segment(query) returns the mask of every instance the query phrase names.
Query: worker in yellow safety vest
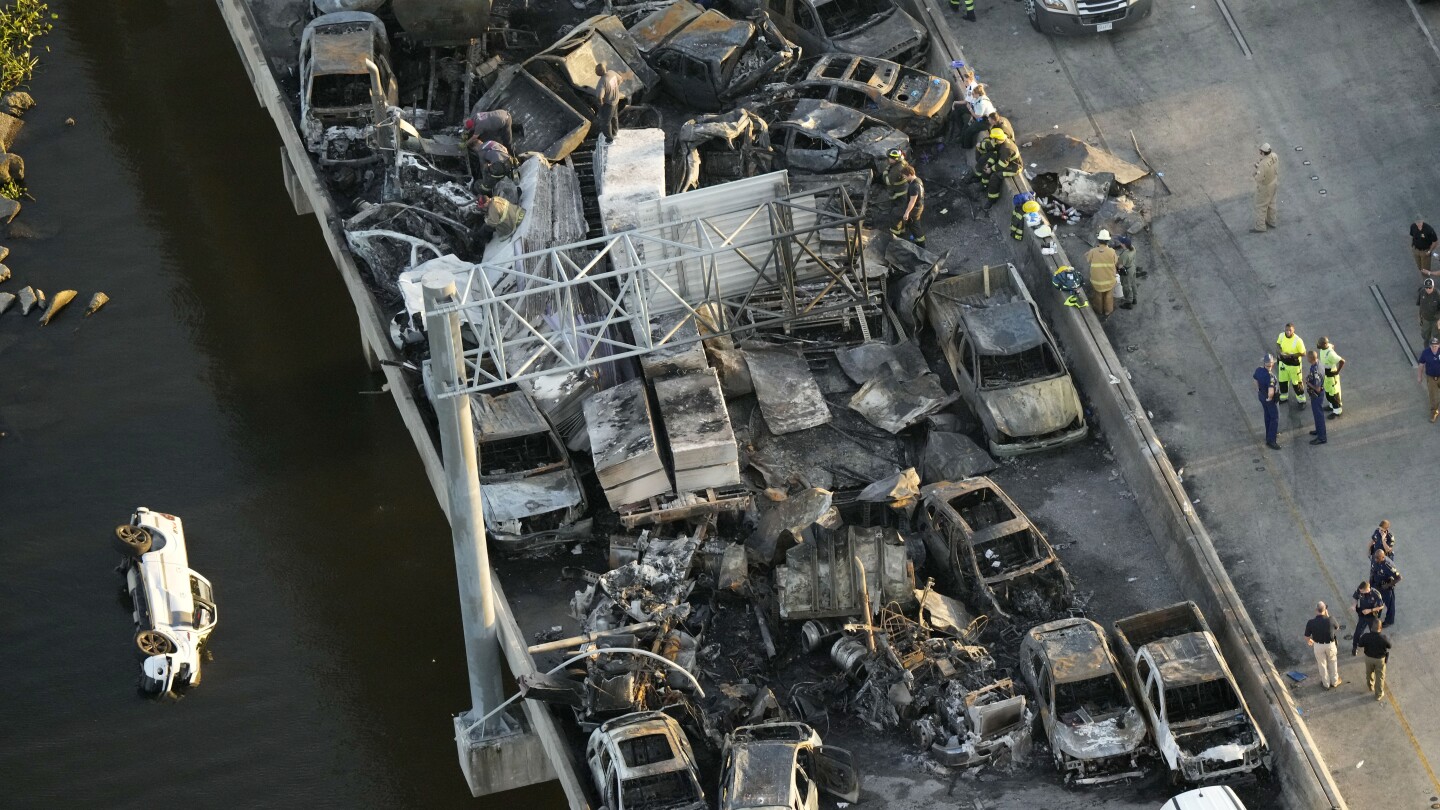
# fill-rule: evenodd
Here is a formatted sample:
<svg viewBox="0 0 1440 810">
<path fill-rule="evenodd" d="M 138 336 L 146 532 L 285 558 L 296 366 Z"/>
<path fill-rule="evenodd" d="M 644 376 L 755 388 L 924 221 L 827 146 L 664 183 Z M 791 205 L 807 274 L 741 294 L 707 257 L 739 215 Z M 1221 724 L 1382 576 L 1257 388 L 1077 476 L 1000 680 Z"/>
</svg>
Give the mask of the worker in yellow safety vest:
<svg viewBox="0 0 1440 810">
<path fill-rule="evenodd" d="M 1306 353 L 1306 347 L 1303 339 L 1296 334 L 1294 323 L 1289 323 L 1278 337 L 1276 343 L 1279 360 L 1278 369 L 1278 401 L 1282 403 L 1288 401 L 1290 386 L 1295 387 L 1297 404 L 1303 405 L 1307 401 L 1302 376 L 1302 363 Z"/>
<path fill-rule="evenodd" d="M 1339 355 L 1334 346 L 1325 335 L 1321 337 L 1317 344 L 1319 362 L 1324 374 L 1324 389 L 1326 406 L 1329 411 L 1328 418 L 1339 418 L 1343 411 L 1341 395 L 1340 372 L 1345 365 L 1345 359 Z"/>
</svg>

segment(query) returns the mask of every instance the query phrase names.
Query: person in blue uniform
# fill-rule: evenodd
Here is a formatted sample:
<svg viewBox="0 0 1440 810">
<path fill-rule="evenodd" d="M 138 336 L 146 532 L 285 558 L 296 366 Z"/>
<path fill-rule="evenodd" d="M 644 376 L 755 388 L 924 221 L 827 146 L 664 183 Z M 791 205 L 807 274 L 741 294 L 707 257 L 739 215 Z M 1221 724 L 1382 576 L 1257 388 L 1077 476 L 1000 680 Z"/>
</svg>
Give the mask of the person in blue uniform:
<svg viewBox="0 0 1440 810">
<path fill-rule="evenodd" d="M 1315 428 L 1309 432 L 1314 438 L 1310 441 L 1310 445 L 1322 445 L 1327 443 L 1324 389 L 1324 372 L 1320 365 L 1318 352 L 1312 350 L 1306 355 L 1310 363 L 1303 382 L 1310 399 L 1311 410 Z"/>
<path fill-rule="evenodd" d="M 1361 582 L 1352 596 L 1357 620 L 1352 639 L 1352 657 L 1356 655 L 1362 636 L 1379 628 L 1382 614 L 1384 610 L 1384 603 L 1378 591 L 1371 587 L 1371 583 L 1366 580 Z"/>
<path fill-rule="evenodd" d="M 1377 550 L 1374 555 L 1370 575 L 1370 583 L 1374 589 L 1378 591 L 1385 607 L 1382 629 L 1394 625 L 1396 618 L 1396 601 L 1395 588 L 1403 578 L 1394 563 L 1387 558 L 1384 550 Z"/>
<path fill-rule="evenodd" d="M 1368 549 L 1368 557 L 1373 559 L 1376 550 L 1383 550 L 1387 558 L 1393 560 L 1396 556 L 1396 545 L 1395 536 L 1391 529 L 1391 525 L 1388 519 L 1380 521 L 1378 528 L 1372 534 Z"/>
<path fill-rule="evenodd" d="M 1282 448 L 1277 442 L 1278 426 L 1278 413 L 1277 394 L 1278 382 L 1274 373 L 1275 359 L 1272 355 L 1266 354 L 1260 367 L 1255 370 L 1253 377 L 1257 386 L 1257 396 L 1263 408 L 1266 439 L 1266 447 L 1277 450 Z"/>
</svg>

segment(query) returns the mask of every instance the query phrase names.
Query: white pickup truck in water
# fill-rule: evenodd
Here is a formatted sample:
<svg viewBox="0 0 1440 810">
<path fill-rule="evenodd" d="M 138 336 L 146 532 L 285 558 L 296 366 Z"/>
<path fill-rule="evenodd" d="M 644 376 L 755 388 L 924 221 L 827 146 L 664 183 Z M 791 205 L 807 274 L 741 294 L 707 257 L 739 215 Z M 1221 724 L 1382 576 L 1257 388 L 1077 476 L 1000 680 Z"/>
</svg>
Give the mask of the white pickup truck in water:
<svg viewBox="0 0 1440 810">
<path fill-rule="evenodd" d="M 182 523 L 178 517 L 139 506 L 128 523 L 116 528 L 116 538 L 125 558 L 120 569 L 124 574 L 136 629 L 135 643 L 145 658 L 142 668 L 141 688 L 145 693 L 164 695 L 198 684 L 200 680 L 201 647 L 215 626 L 218 617 L 211 582 L 189 568 Z"/>
</svg>

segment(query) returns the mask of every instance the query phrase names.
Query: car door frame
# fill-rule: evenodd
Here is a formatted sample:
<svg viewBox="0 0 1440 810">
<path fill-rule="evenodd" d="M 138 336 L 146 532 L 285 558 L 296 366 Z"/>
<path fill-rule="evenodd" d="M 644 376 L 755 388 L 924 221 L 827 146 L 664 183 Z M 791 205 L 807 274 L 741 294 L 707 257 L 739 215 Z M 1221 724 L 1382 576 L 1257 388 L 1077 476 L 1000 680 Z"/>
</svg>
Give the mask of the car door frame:
<svg viewBox="0 0 1440 810">
<path fill-rule="evenodd" d="M 846 749 L 823 745 L 813 747 L 815 770 L 814 780 L 821 790 L 838 800 L 853 803 L 858 801 L 861 788 L 859 770 L 855 767 L 853 754 Z"/>
</svg>

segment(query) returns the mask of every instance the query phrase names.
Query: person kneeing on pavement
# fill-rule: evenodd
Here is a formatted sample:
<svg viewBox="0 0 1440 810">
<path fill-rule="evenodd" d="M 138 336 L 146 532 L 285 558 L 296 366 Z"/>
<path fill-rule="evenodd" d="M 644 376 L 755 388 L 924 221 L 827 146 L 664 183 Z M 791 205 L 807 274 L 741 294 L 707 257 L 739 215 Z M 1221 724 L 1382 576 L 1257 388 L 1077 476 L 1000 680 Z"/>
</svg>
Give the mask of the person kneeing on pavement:
<svg viewBox="0 0 1440 810">
<path fill-rule="evenodd" d="M 1257 394 L 1263 410 L 1266 442 L 1268 448 L 1276 450 L 1282 449 L 1277 442 L 1278 427 L 1277 382 L 1274 372 L 1275 361 L 1273 356 L 1266 354 L 1262 361 L 1262 365 L 1255 370 L 1253 377 L 1257 385 Z"/>
<path fill-rule="evenodd" d="M 1373 630 L 1360 639 L 1360 646 L 1365 650 L 1365 664 L 1367 691 L 1373 691 L 1377 701 L 1383 700 L 1385 693 L 1385 676 L 1389 653 L 1392 645 L 1389 639 L 1379 630 Z"/>
<path fill-rule="evenodd" d="M 1309 366 L 1304 378 L 1304 383 L 1306 391 L 1310 397 L 1311 410 L 1315 427 L 1309 432 L 1314 438 L 1310 441 L 1310 445 L 1322 445 L 1327 443 L 1324 391 L 1324 376 L 1320 365 L 1318 352 L 1311 350 L 1307 356 L 1310 362 Z"/>
<path fill-rule="evenodd" d="M 1294 323 L 1289 323 L 1277 338 L 1276 347 L 1279 360 L 1279 391 L 1278 402 L 1283 403 L 1288 401 L 1290 388 L 1294 386 L 1297 404 L 1303 407 L 1306 402 L 1306 393 L 1302 383 L 1302 362 L 1306 353 L 1305 342 L 1296 334 Z"/>
<path fill-rule="evenodd" d="M 1325 602 L 1319 601 L 1316 607 L 1316 615 L 1306 623 L 1305 637 L 1314 654 L 1324 688 L 1329 689 L 1341 686 L 1336 648 L 1336 638 L 1338 631 L 1338 625 L 1328 612 Z"/>
<path fill-rule="evenodd" d="M 1435 423 L 1440 416 L 1440 336 L 1430 338 L 1429 345 L 1419 354 L 1417 369 L 1417 374 L 1421 382 L 1426 385 L 1430 410 L 1430 422 Z"/>
<path fill-rule="evenodd" d="M 1388 628 L 1396 623 L 1396 587 L 1403 579 L 1398 569 L 1381 549 L 1374 552 L 1370 576 L 1370 585 L 1377 590 L 1384 604 L 1385 610 L 1381 628 Z"/>
</svg>

